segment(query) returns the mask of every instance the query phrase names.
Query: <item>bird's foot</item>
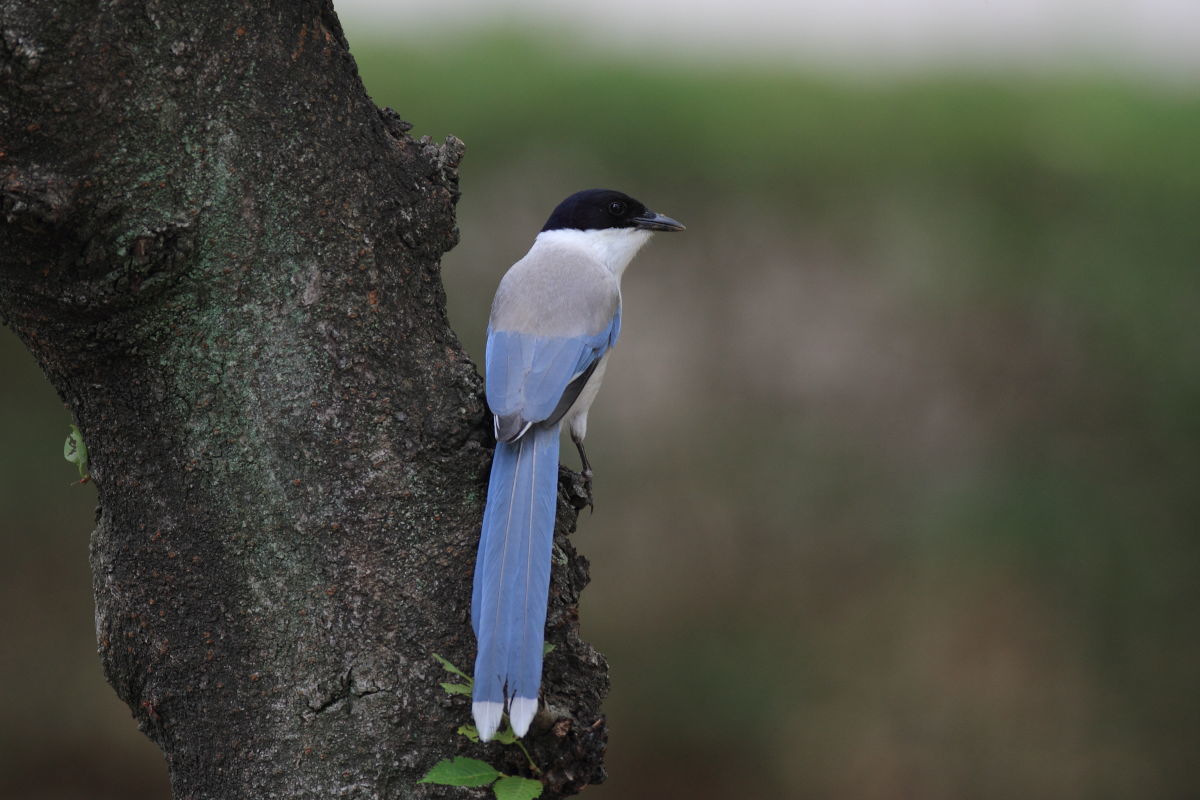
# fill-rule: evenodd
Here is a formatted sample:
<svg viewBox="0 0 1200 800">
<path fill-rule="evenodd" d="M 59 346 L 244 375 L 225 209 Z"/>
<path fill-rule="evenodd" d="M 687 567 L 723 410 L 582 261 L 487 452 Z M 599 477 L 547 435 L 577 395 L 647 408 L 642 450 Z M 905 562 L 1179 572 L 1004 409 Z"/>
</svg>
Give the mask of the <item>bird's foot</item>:
<svg viewBox="0 0 1200 800">
<path fill-rule="evenodd" d="M 560 480 L 561 486 L 565 493 L 567 501 L 577 512 L 586 507 L 594 509 L 590 471 L 575 472 L 565 467 L 560 467 Z"/>
</svg>

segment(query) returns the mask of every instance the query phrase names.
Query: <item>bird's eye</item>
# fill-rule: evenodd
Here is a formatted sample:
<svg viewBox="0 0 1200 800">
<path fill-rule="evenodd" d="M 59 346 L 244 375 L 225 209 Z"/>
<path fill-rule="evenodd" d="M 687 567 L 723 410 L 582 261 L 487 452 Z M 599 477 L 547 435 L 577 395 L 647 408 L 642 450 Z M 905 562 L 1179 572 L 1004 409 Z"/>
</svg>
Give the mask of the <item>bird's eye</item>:
<svg viewBox="0 0 1200 800">
<path fill-rule="evenodd" d="M 626 203 L 619 201 L 613 201 L 608 205 L 608 210 L 611 215 L 619 217 L 624 215 L 627 209 Z"/>
</svg>

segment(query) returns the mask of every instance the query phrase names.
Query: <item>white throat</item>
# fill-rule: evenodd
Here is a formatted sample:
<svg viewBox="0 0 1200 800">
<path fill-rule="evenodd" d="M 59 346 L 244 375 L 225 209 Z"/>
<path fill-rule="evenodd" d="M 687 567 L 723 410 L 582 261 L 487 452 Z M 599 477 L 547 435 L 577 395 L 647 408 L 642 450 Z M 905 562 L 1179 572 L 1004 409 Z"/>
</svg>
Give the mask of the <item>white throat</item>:
<svg viewBox="0 0 1200 800">
<path fill-rule="evenodd" d="M 601 262 L 619 279 L 635 255 L 650 239 L 652 231 L 635 228 L 612 228 L 593 230 L 562 229 L 542 232 L 537 235 L 537 243 L 583 249 Z"/>
</svg>

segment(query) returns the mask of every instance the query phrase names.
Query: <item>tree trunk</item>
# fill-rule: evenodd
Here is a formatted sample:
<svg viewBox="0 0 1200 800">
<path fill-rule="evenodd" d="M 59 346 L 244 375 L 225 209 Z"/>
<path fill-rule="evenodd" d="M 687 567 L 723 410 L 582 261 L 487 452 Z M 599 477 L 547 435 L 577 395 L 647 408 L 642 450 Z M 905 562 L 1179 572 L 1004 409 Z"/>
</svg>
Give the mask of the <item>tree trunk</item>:
<svg viewBox="0 0 1200 800">
<path fill-rule="evenodd" d="M 460 142 L 413 141 L 396 113 L 376 108 L 365 92 L 329 2 L 0 0 L 0 198 L 0 316 L 30 348 L 75 417 L 87 443 L 100 503 L 91 547 L 98 641 L 106 677 L 165 755 L 176 798 L 459 796 L 463 793 L 416 782 L 440 758 L 468 752 L 511 774 L 528 774 L 523 756 L 510 747 L 472 745 L 454 731 L 469 720 L 469 698 L 444 694 L 435 652 L 468 669 L 474 660 L 469 618 L 470 586 L 491 446 L 480 379 L 448 326 L 438 258 L 453 244 Z M 545 705 L 529 741 L 551 798 L 603 779 L 605 663 L 576 633 L 575 610 L 587 567 L 563 536 L 574 526 L 579 484 L 563 480 L 548 640 L 558 646 L 546 660 Z"/>
</svg>

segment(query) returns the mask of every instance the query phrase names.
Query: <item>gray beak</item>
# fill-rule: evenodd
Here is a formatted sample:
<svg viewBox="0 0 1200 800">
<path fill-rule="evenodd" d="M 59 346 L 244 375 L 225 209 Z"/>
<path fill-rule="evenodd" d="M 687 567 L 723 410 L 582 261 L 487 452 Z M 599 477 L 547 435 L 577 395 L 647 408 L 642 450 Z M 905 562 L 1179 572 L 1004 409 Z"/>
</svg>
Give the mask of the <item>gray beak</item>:
<svg viewBox="0 0 1200 800">
<path fill-rule="evenodd" d="M 685 226 L 681 223 L 667 216 L 646 209 L 645 213 L 633 219 L 637 228 L 652 231 L 681 231 L 685 230 Z"/>
</svg>

